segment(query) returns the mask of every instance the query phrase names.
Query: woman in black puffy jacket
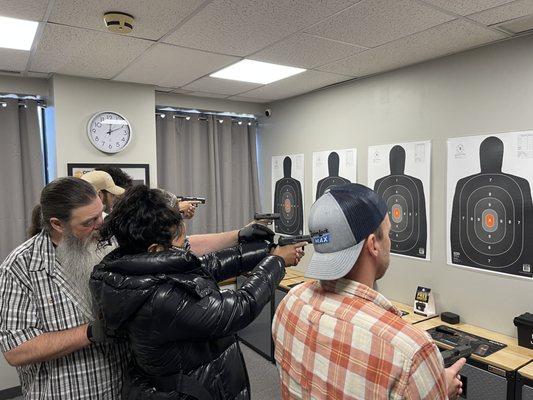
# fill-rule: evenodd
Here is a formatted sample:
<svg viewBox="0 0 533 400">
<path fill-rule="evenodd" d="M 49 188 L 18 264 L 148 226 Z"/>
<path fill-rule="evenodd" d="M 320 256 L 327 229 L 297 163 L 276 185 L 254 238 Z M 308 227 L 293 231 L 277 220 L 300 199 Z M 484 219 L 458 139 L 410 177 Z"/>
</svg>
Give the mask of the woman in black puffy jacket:
<svg viewBox="0 0 533 400">
<path fill-rule="evenodd" d="M 132 351 L 132 362 L 124 382 L 123 399 L 194 399 L 209 400 L 250 398 L 249 382 L 243 358 L 235 334 L 254 320 L 269 301 L 276 287 L 284 276 L 285 266 L 296 265 L 303 254 L 302 244 L 273 248 L 266 240 L 254 241 L 254 229 L 242 228 L 239 246 L 200 257 L 180 248 L 184 240 L 184 226 L 179 213 L 167 206 L 166 200 L 160 191 L 138 185 L 129 191 L 115 206 L 101 230 L 102 240 L 107 241 L 114 237 L 120 246 L 108 255 L 94 269 L 90 283 L 94 301 L 108 336 L 129 340 Z M 238 291 L 220 289 L 216 283 L 249 271 L 251 275 Z"/>
</svg>

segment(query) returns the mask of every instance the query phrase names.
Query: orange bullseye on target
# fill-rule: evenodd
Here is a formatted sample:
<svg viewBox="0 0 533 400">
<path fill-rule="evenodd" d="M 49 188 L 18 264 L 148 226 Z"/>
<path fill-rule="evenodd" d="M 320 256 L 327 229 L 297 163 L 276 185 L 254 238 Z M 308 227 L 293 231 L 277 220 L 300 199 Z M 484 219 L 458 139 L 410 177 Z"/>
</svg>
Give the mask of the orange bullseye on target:
<svg viewBox="0 0 533 400">
<path fill-rule="evenodd" d="M 287 214 L 291 212 L 292 206 L 290 199 L 286 198 L 284 201 L 283 206 L 285 213 L 287 213 Z"/>
<path fill-rule="evenodd" d="M 487 227 L 492 228 L 494 225 L 494 216 L 490 214 L 487 214 L 486 217 L 486 223 Z"/>
</svg>

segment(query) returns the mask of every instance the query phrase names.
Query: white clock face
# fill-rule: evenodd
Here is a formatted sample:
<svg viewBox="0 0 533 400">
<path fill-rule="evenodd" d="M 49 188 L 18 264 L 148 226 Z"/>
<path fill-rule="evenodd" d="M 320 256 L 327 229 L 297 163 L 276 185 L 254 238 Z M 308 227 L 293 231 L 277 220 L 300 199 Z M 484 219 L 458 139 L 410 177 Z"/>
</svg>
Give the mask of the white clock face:
<svg viewBox="0 0 533 400">
<path fill-rule="evenodd" d="M 101 151 L 108 153 L 117 153 L 121 151 L 130 143 L 132 136 L 131 126 L 125 118 L 119 114 L 114 112 L 101 112 L 94 115 L 90 120 L 87 129 L 89 139 L 94 146 Z"/>
</svg>

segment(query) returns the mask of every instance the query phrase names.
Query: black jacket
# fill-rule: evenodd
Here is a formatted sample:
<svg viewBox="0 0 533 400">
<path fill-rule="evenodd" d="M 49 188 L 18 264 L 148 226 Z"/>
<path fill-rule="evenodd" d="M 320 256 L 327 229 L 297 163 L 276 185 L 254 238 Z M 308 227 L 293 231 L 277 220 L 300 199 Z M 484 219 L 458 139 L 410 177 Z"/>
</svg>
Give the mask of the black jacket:
<svg viewBox="0 0 533 400">
<path fill-rule="evenodd" d="M 180 250 L 124 256 L 119 249 L 112 252 L 94 269 L 90 284 L 96 307 L 103 315 L 106 331 L 109 335 L 127 338 L 131 345 L 133 361 L 125 380 L 123 399 L 210 399 L 250 399 L 249 381 L 244 362 L 235 334 L 254 320 L 269 301 L 275 289 L 285 274 L 283 258 L 268 255 L 268 246 L 265 242 L 241 245 L 199 258 L 192 253 Z M 220 289 L 216 283 L 252 270 L 251 276 L 238 291 Z"/>
</svg>

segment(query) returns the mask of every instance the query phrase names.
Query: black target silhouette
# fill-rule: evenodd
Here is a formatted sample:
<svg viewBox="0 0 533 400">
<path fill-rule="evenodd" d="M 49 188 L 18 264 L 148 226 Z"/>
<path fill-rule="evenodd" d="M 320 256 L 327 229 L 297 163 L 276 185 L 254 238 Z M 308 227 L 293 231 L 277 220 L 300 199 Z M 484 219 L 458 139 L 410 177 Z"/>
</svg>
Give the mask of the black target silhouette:
<svg viewBox="0 0 533 400">
<path fill-rule="evenodd" d="M 532 277 L 531 267 L 533 263 L 530 247 L 533 243 L 533 207 L 529 182 L 523 178 L 502 172 L 504 145 L 499 138 L 492 136 L 482 141 L 479 152 L 481 172 L 461 179 L 457 182 L 453 202 L 450 226 L 451 254 L 452 263 L 511 274 Z"/>
<path fill-rule="evenodd" d="M 328 157 L 328 176 L 320 180 L 317 184 L 316 195 L 316 199 L 323 195 L 326 191 L 332 187 L 338 186 L 343 184 L 352 183 L 348 179 L 339 176 L 339 166 L 340 162 L 338 152 L 331 152 Z"/>
<path fill-rule="evenodd" d="M 284 177 L 276 182 L 275 186 L 274 209 L 274 213 L 280 213 L 280 219 L 275 221 L 275 232 L 290 235 L 301 235 L 303 232 L 303 210 L 301 185 L 299 181 L 291 177 L 292 162 L 289 156 L 284 158 L 283 165 Z"/>
<path fill-rule="evenodd" d="M 425 197 L 422 180 L 405 174 L 405 151 L 402 146 L 396 145 L 391 150 L 389 155 L 390 175 L 380 178 L 375 182 L 374 189 L 387 203 L 389 217 L 391 224 L 390 236 L 391 242 L 391 252 L 421 258 L 426 258 L 427 228 L 425 201 Z"/>
</svg>

